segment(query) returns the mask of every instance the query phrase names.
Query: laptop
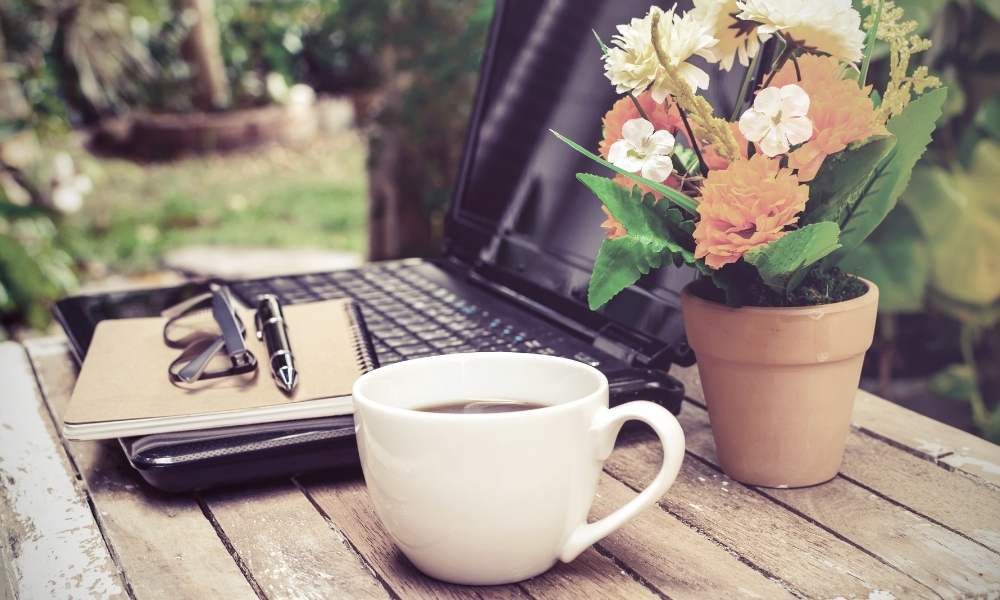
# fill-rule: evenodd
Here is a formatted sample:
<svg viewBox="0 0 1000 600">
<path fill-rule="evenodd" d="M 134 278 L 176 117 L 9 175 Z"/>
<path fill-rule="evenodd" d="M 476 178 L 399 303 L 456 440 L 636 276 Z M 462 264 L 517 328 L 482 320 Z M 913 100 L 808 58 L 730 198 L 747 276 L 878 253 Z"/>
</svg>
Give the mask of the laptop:
<svg viewBox="0 0 1000 600">
<path fill-rule="evenodd" d="M 684 388 L 665 372 L 672 364 L 691 365 L 695 357 L 685 342 L 678 291 L 696 275 L 688 268 L 665 268 L 640 280 L 597 312 L 588 310 L 586 296 L 592 263 L 604 236 L 601 206 L 574 177 L 576 172 L 601 170 L 548 133 L 550 128 L 591 146 L 600 139 L 601 117 L 617 97 L 603 75 L 599 47 L 591 30 L 608 40 L 618 24 L 645 13 L 649 1 L 559 0 L 500 0 L 496 4 L 459 176 L 447 220 L 442 257 L 372 263 L 357 269 L 226 282 L 241 301 L 252 306 L 258 294 L 273 293 L 288 304 L 349 297 L 360 303 L 380 365 L 443 353 L 482 351 L 532 352 L 569 357 L 597 367 L 610 377 L 612 403 L 641 398 L 659 402 L 677 413 Z M 174 492 L 358 464 L 350 416 L 120 440 L 129 462 L 153 485 Z M 73 297 L 59 302 L 54 310 L 79 361 L 84 357 L 97 322 L 103 319 L 152 315 L 203 290 L 206 283 L 194 283 L 176 288 Z"/>
</svg>

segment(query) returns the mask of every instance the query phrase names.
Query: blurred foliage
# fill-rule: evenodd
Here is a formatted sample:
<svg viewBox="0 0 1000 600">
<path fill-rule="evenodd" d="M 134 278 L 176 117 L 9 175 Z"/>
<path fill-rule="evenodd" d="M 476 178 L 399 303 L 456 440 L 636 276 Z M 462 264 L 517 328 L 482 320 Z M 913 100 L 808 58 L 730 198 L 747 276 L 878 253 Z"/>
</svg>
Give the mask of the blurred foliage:
<svg viewBox="0 0 1000 600">
<path fill-rule="evenodd" d="M 0 190 L 0 321 L 4 327 L 12 323 L 23 322 L 37 329 L 43 329 L 49 321 L 49 311 L 51 304 L 76 286 L 75 263 L 63 247 L 64 243 L 50 213 L 36 206 L 19 206 L 11 203 Z"/>
<path fill-rule="evenodd" d="M 405 250 L 409 254 L 435 252 L 441 247 L 444 216 L 460 161 L 466 127 L 471 110 L 479 66 L 494 6 L 493 0 L 352 0 L 372 8 L 377 5 L 376 22 L 380 23 L 378 43 L 381 73 L 384 79 L 381 102 L 373 118 L 375 127 L 371 130 L 370 163 L 376 164 L 387 155 L 394 156 L 392 168 L 395 186 L 403 196 L 419 198 L 430 228 L 428 237 L 421 247 L 415 246 Z"/>
<path fill-rule="evenodd" d="M 50 304 L 77 286 L 75 263 L 67 249 L 69 242 L 62 228 L 57 227 L 62 217 L 51 203 L 56 182 L 37 155 L 34 135 L 30 130 L 0 138 L 0 338 L 8 336 L 12 326 L 22 323 L 39 330 L 48 324 Z"/>
<path fill-rule="evenodd" d="M 918 322 L 904 316 L 915 314 L 949 319 L 957 323 L 945 345 L 953 349 L 947 360 L 953 363 L 932 380 L 931 389 L 943 397 L 962 398 L 970 404 L 975 425 L 990 439 L 1000 441 L 1000 376 L 995 373 L 1000 362 L 1000 252 L 1000 197 L 996 192 L 1000 179 L 1000 6 L 995 0 L 897 0 L 920 24 L 920 31 L 930 36 L 935 45 L 919 58 L 943 79 L 950 93 L 929 151 L 915 170 L 906 194 L 878 231 L 849 258 L 849 269 L 873 280 L 880 286 L 879 365 L 884 394 L 894 372 L 911 376 L 924 370 L 929 344 L 941 344 L 940 340 L 905 345 L 901 340 L 914 338 L 900 328 L 914 326 Z M 886 77 L 886 65 L 875 62 L 871 71 L 876 79 Z"/>
<path fill-rule="evenodd" d="M 378 87 L 390 73 L 385 68 L 409 70 L 418 64 L 438 71 L 435 80 L 476 68 L 493 2 L 477 0 L 217 0 L 214 10 L 221 36 L 221 51 L 235 107 L 264 104 L 274 97 L 271 87 L 303 82 L 322 92 L 341 92 Z M 9 62 L 19 65 L 19 75 L 35 114 L 76 122 L 92 122 L 104 116 L 136 108 L 157 111 L 181 112 L 193 110 L 191 95 L 193 72 L 182 52 L 182 45 L 197 17 L 162 0 L 7 0 L 0 4 L 0 32 Z M 399 55 L 399 62 L 385 63 L 386 50 Z"/>
</svg>

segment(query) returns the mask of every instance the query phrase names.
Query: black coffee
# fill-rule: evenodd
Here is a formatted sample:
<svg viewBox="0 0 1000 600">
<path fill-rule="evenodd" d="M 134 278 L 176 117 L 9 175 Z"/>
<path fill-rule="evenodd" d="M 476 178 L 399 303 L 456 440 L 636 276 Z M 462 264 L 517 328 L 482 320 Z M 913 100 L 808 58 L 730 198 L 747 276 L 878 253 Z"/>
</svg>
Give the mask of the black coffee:
<svg viewBox="0 0 1000 600">
<path fill-rule="evenodd" d="M 523 411 L 546 407 L 547 405 L 539 403 L 498 399 L 456 399 L 416 409 L 423 412 L 465 414 L 488 414 Z"/>
</svg>

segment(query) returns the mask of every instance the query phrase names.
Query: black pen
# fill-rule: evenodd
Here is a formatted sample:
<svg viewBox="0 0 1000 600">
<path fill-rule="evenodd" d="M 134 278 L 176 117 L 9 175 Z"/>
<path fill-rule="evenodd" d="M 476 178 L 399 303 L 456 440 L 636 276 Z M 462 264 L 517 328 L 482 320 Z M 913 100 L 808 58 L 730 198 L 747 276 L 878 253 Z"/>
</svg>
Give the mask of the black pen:
<svg viewBox="0 0 1000 600">
<path fill-rule="evenodd" d="M 281 306 L 277 297 L 272 294 L 259 295 L 255 319 L 258 339 L 263 341 L 268 354 L 271 373 L 278 388 L 287 394 L 291 394 L 298 382 L 298 374 L 294 365 L 294 360 L 288 336 L 288 331 Z"/>
</svg>

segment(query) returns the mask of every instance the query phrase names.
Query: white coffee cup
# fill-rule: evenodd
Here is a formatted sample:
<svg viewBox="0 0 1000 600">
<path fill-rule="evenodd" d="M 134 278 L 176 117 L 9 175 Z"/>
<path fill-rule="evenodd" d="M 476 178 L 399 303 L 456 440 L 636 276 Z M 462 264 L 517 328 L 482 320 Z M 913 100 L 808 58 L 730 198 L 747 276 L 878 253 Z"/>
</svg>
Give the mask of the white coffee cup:
<svg viewBox="0 0 1000 600">
<path fill-rule="evenodd" d="M 675 417 L 652 402 L 636 401 L 608 409 L 608 380 L 599 370 L 576 361 L 543 355 L 504 353 L 465 353 L 417 359 L 377 369 L 362 376 L 353 387 L 358 445 L 366 484 L 380 520 L 404 554 L 424 573 L 447 582 L 481 585 L 511 583 L 540 574 L 560 560 L 568 562 L 660 498 L 674 482 L 684 456 L 684 435 Z M 622 424 L 633 419 L 645 422 L 658 433 L 664 450 L 662 467 L 652 483 L 636 497 L 609 516 L 588 525 L 587 520 L 604 461 L 611 452 Z M 545 408 L 489 414 L 438 413 L 414 410 L 469 398 L 504 399 L 544 404 Z"/>
</svg>

